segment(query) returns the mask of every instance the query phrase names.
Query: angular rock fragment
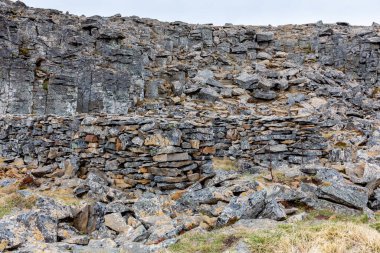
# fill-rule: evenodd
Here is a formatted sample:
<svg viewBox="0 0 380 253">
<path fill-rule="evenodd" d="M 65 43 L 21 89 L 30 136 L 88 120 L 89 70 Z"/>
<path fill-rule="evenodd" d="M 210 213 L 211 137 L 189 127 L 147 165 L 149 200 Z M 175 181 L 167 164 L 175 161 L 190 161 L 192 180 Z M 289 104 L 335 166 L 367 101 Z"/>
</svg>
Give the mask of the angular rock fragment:
<svg viewBox="0 0 380 253">
<path fill-rule="evenodd" d="M 339 183 L 331 183 L 331 185 L 322 185 L 318 188 L 317 195 L 322 198 L 331 200 L 332 201 L 346 205 L 350 207 L 359 208 L 363 208 L 367 206 L 368 200 L 368 189 L 358 186 Z"/>
<path fill-rule="evenodd" d="M 224 226 L 235 222 L 240 219 L 253 219 L 258 217 L 265 207 L 265 201 L 267 193 L 264 191 L 259 191 L 247 196 L 234 197 L 230 202 L 225 208 L 217 220 L 217 226 Z"/>
<path fill-rule="evenodd" d="M 242 72 L 235 80 L 235 81 L 239 86 L 241 88 L 245 89 L 252 90 L 258 86 L 256 85 L 259 81 L 260 80 L 258 75 L 254 74 L 249 74 L 245 72 Z"/>
<path fill-rule="evenodd" d="M 259 42 L 269 42 L 273 40 L 274 38 L 274 33 L 272 32 L 257 32 L 256 35 L 256 41 Z"/>
<path fill-rule="evenodd" d="M 213 102 L 219 100 L 219 94 L 215 89 L 211 88 L 203 88 L 199 91 L 198 96 L 198 98 L 204 100 L 210 101 Z"/>
<path fill-rule="evenodd" d="M 272 100 L 276 98 L 277 96 L 276 92 L 269 90 L 266 91 L 262 90 L 255 90 L 253 94 L 253 97 L 257 99 L 268 100 Z"/>
<path fill-rule="evenodd" d="M 164 154 L 158 155 L 153 157 L 153 161 L 158 162 L 167 162 L 180 161 L 184 161 L 189 160 L 191 159 L 188 153 L 177 153 L 173 154 Z"/>
<path fill-rule="evenodd" d="M 127 224 L 125 218 L 120 214 L 122 213 L 112 213 L 104 216 L 104 221 L 106 226 L 115 231 L 120 233 L 124 233 L 130 231 L 128 230 L 132 230 L 132 227 L 128 225 Z"/>
</svg>

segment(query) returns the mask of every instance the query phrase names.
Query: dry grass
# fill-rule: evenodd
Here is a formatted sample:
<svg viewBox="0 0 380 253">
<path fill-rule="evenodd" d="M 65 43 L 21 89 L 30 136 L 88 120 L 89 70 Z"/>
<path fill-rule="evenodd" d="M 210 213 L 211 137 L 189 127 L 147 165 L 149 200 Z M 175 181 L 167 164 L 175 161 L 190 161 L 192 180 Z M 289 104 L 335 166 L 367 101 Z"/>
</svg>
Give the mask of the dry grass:
<svg viewBox="0 0 380 253">
<path fill-rule="evenodd" d="M 66 205 L 73 206 L 79 205 L 83 200 L 76 198 L 73 194 L 71 189 L 60 189 L 52 191 L 47 191 L 35 193 L 36 192 L 31 191 L 31 195 L 27 197 L 23 197 L 22 195 L 18 193 L 19 187 L 17 183 L 6 187 L 0 188 L 0 219 L 6 215 L 10 214 L 17 209 L 21 210 L 26 209 L 32 209 L 35 204 L 37 197 L 40 195 L 52 198 L 57 200 L 61 203 Z"/>
<path fill-rule="evenodd" d="M 213 158 L 213 167 L 214 169 L 218 169 L 228 171 L 238 171 L 239 169 L 236 163 L 237 162 L 225 157 L 223 158 L 214 157 L 216 158 Z"/>
<path fill-rule="evenodd" d="M 351 221 L 309 221 L 296 224 L 291 224 L 279 225 L 276 229 L 256 231 L 248 230 L 244 230 L 231 234 L 218 230 L 210 233 L 194 234 L 185 234 L 180 242 L 170 247 L 167 252 L 174 253 L 189 253 L 197 252 L 201 253 L 216 252 L 235 252 L 233 251 L 227 251 L 230 247 L 231 237 L 236 241 L 243 240 L 249 247 L 251 252 L 260 253 L 343 253 L 351 252 L 360 253 L 370 253 L 380 252 L 380 233 L 366 224 L 362 224 Z"/>
<path fill-rule="evenodd" d="M 17 192 L 18 188 L 17 185 L 11 185 L 11 186 L 0 188 L 0 218 L 4 217 L 4 216 L 9 214 L 15 209 L 31 209 L 34 205 L 36 200 L 36 196 L 24 197 L 18 193 Z"/>
<path fill-rule="evenodd" d="M 83 200 L 84 199 L 80 199 L 74 196 L 73 193 L 72 189 L 57 189 L 57 190 L 50 191 L 52 190 L 42 192 L 39 194 L 54 199 L 55 199 L 59 201 L 63 204 L 70 206 L 75 206 L 80 205 L 80 204 Z"/>
</svg>

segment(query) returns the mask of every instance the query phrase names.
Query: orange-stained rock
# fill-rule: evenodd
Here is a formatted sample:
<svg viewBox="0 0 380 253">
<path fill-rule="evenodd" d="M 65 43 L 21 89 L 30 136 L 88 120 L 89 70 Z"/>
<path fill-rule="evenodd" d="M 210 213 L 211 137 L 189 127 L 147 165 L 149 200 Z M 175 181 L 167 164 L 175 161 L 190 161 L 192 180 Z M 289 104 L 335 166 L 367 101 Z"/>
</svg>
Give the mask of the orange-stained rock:
<svg viewBox="0 0 380 253">
<path fill-rule="evenodd" d="M 98 141 L 98 137 L 95 135 L 88 135 L 85 137 L 85 141 L 89 143 L 97 143 Z"/>
<path fill-rule="evenodd" d="M 200 141 L 198 140 L 190 140 L 191 147 L 194 149 L 199 149 Z"/>
<path fill-rule="evenodd" d="M 171 199 L 173 200 L 177 200 L 181 198 L 182 196 L 186 191 L 187 190 L 179 190 L 175 192 L 170 195 Z"/>
<path fill-rule="evenodd" d="M 117 138 L 116 141 L 115 147 L 116 151 L 120 151 L 123 150 L 123 146 L 121 141 L 119 141 L 121 140 Z"/>
<path fill-rule="evenodd" d="M 213 146 L 209 147 L 205 147 L 202 149 L 202 153 L 207 154 L 215 154 L 216 152 L 216 148 Z"/>
<path fill-rule="evenodd" d="M 145 138 L 144 143 L 145 146 L 158 146 L 162 147 L 169 146 L 171 145 L 171 141 L 167 138 L 159 134 L 154 134 L 156 135 L 149 136 Z"/>
</svg>

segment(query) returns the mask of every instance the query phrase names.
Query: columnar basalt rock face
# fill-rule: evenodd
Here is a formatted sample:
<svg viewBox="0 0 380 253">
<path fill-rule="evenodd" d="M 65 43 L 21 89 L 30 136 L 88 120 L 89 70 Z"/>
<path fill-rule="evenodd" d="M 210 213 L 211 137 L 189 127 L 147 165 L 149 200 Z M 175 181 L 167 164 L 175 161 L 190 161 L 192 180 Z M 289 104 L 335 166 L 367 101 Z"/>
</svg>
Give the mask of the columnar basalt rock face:
<svg viewBox="0 0 380 253">
<path fill-rule="evenodd" d="M 97 16 L 83 17 L 64 15 L 59 11 L 27 8 L 21 4 L 8 4 L 3 0 L 0 23 L 1 90 L 0 109 L 1 113 L 26 114 L 47 114 L 70 115 L 81 112 L 88 113 L 103 112 L 107 113 L 126 114 L 144 99 L 168 98 L 174 93 L 178 95 L 184 93 L 191 96 L 215 101 L 222 94 L 229 96 L 231 85 L 237 84 L 242 88 L 252 92 L 254 98 L 270 100 L 277 98 L 277 90 L 287 89 L 289 85 L 304 84 L 310 90 L 315 90 L 319 93 L 344 96 L 346 89 L 354 91 L 353 98 L 358 106 L 364 105 L 374 109 L 379 107 L 378 103 L 372 105 L 370 94 L 378 86 L 379 58 L 379 26 L 375 24 L 370 27 L 357 27 L 338 25 L 326 25 L 321 23 L 306 25 L 293 25 L 274 27 L 192 25 L 179 22 L 167 23 L 149 19 L 116 16 L 105 18 Z M 328 79 L 340 78 L 343 82 L 332 82 Z"/>
</svg>

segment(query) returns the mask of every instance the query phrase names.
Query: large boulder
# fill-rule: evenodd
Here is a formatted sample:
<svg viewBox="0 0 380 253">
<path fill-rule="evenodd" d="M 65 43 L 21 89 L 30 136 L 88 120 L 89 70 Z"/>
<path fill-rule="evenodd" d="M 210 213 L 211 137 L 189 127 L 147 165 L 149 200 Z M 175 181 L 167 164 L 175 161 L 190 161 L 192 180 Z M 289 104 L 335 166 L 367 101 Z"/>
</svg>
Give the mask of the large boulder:
<svg viewBox="0 0 380 253">
<path fill-rule="evenodd" d="M 352 207 L 362 209 L 366 207 L 368 202 L 368 189 L 359 186 L 341 183 L 327 183 L 327 184 L 319 186 L 316 193 L 318 197 L 325 199 L 331 200 L 331 201 Z"/>
<path fill-rule="evenodd" d="M 235 222 L 240 219 L 252 219 L 257 218 L 264 209 L 265 208 L 267 192 L 263 190 L 264 191 L 255 192 L 248 196 L 244 196 L 234 197 L 230 202 L 224 209 L 220 216 L 218 217 L 217 222 L 217 226 L 224 226 Z"/>
<path fill-rule="evenodd" d="M 265 218 L 278 221 L 283 220 L 285 220 L 287 216 L 285 210 L 284 206 L 280 204 L 275 200 L 274 199 L 270 199 L 266 201 L 264 210 L 261 213 L 259 217 L 261 218 Z"/>
</svg>

